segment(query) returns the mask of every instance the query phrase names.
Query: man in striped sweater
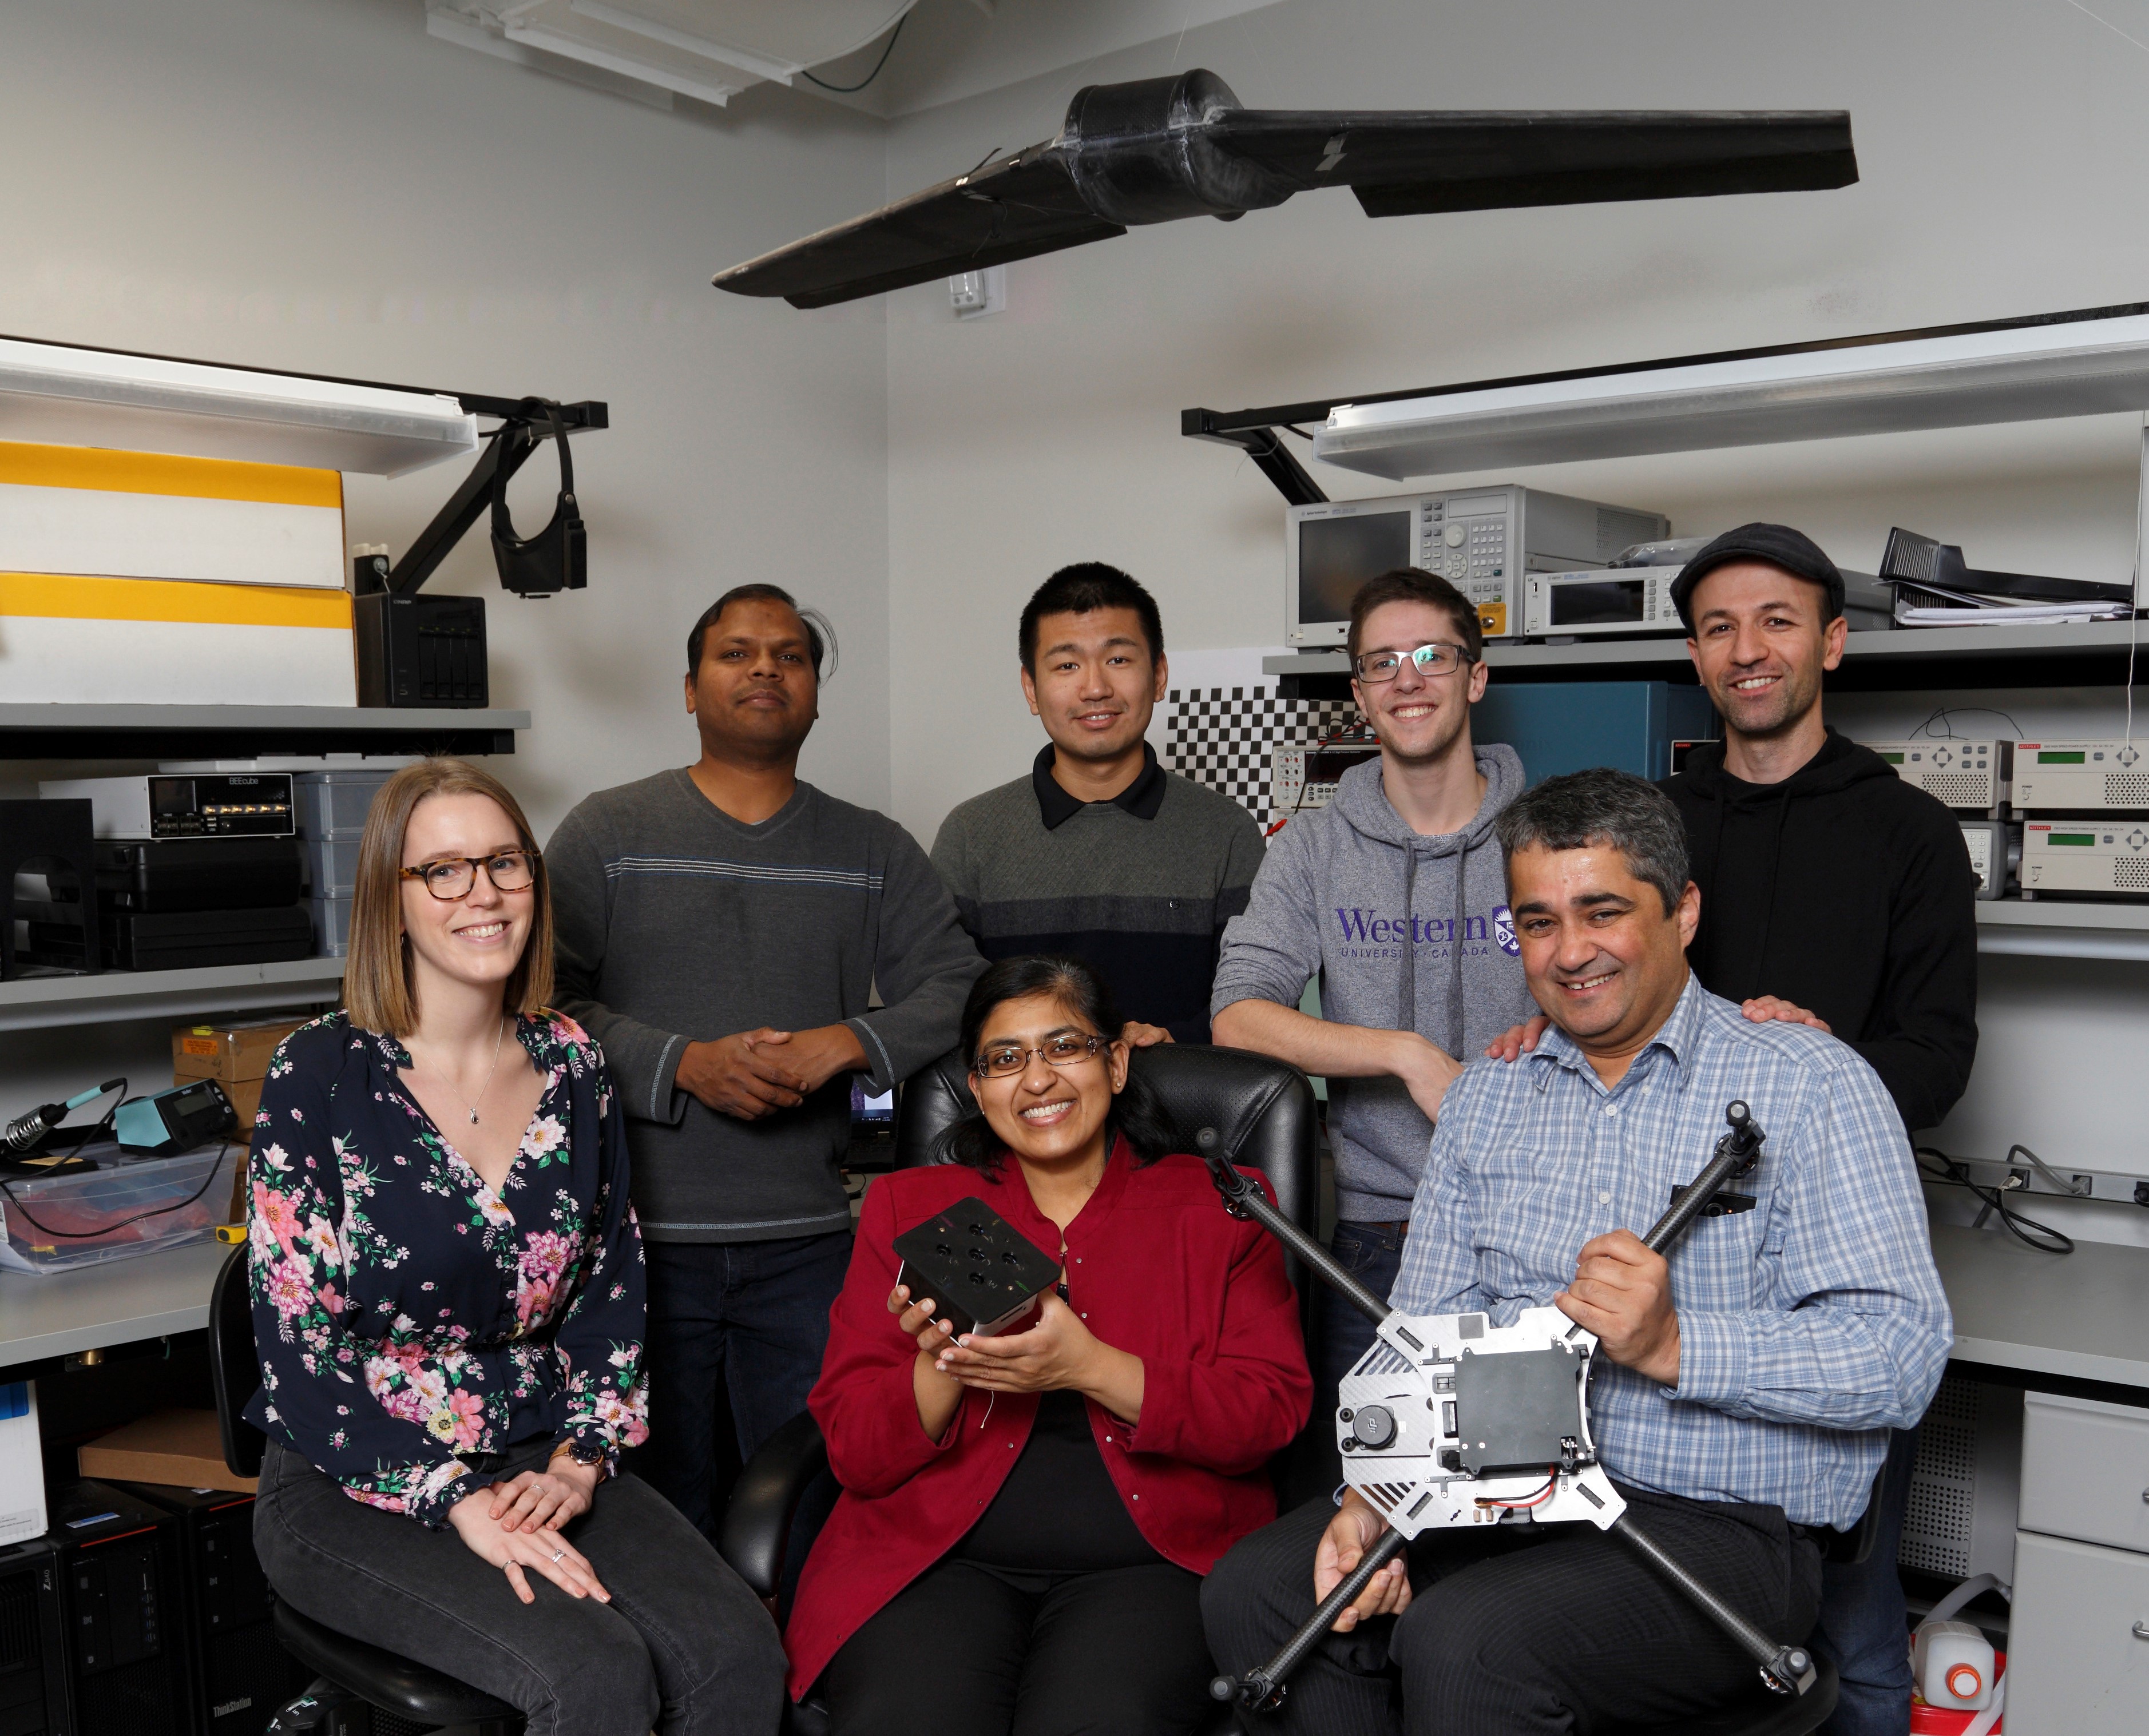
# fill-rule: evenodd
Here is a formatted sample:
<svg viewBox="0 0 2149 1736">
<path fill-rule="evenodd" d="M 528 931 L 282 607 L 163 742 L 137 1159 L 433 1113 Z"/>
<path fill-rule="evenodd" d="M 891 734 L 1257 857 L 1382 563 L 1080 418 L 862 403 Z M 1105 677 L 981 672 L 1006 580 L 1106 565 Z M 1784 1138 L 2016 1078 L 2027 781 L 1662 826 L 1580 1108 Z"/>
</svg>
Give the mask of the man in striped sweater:
<svg viewBox="0 0 2149 1736">
<path fill-rule="evenodd" d="M 1023 694 L 1049 739 L 1027 775 L 962 803 L 942 823 L 931 857 L 954 898 L 962 923 L 988 960 L 1040 952 L 1080 956 L 1105 977 L 1135 1043 L 1210 1041 L 1209 1000 L 1223 927 L 1244 909 L 1264 851 L 1260 830 L 1245 810 L 1222 795 L 1163 769 L 1144 736 L 1169 680 L 1159 610 L 1149 592 L 1126 573 L 1099 562 L 1062 568 L 1034 593 L 1021 615 L 1018 638 Z"/>
<path fill-rule="evenodd" d="M 586 797 L 562 822 L 545 853 L 554 893 L 559 1000 L 601 1043 L 618 1086 L 648 1267 L 652 1438 L 639 1470 L 707 1534 L 715 1533 L 719 1427 L 727 1400 L 742 1459 L 804 1404 L 825 1350 L 829 1310 L 848 1267 L 851 1217 L 837 1168 L 848 1141 L 850 1076 L 880 1093 L 954 1043 L 967 990 L 984 966 L 924 851 L 896 822 L 798 781 L 797 757 L 815 719 L 826 627 L 773 585 L 744 585 L 718 600 L 690 635 L 685 701 L 702 740 L 698 763 Z"/>
</svg>

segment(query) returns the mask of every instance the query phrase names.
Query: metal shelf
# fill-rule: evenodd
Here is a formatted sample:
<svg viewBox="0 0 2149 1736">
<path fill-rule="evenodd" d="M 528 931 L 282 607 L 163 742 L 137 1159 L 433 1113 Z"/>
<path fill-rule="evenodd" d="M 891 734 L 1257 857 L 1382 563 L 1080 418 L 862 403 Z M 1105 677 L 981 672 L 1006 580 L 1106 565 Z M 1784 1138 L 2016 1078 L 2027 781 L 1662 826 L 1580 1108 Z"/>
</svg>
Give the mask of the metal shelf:
<svg viewBox="0 0 2149 1736">
<path fill-rule="evenodd" d="M 244 757 L 266 754 L 397 753 L 512 754 L 515 732 L 531 727 L 527 710 L 222 705 L 65 705 L 0 704 L 0 759 L 161 759 Z"/>
<path fill-rule="evenodd" d="M 109 971 L 93 976 L 33 976 L 0 981 L 0 1031 L 279 1008 L 332 1001 L 339 999 L 345 961 L 337 958 L 317 958 L 282 962 L 158 971 Z"/>
<path fill-rule="evenodd" d="M 2001 899 L 1976 903 L 1979 951 L 1996 955 L 2149 961 L 2149 904 L 2101 903 L 2041 899 L 2034 901 Z"/>
<path fill-rule="evenodd" d="M 2137 622 L 2120 621 L 2026 627 L 1968 626 L 1855 632 L 1850 635 L 1843 664 L 1826 679 L 1831 692 L 1915 690 L 2121 685 L 2126 680 L 2130 643 L 2136 639 Z M 1493 642 L 1486 646 L 1486 661 L 1502 680 L 1514 681 L 1653 679 L 1692 684 L 1695 679 L 1683 637 L 1603 638 L 1558 645 Z M 1266 657 L 1262 670 L 1296 684 L 1296 698 L 1338 697 L 1348 683 L 1345 653 L 1338 650 Z M 2149 683 L 2149 625 L 2141 625 L 2136 680 Z"/>
</svg>

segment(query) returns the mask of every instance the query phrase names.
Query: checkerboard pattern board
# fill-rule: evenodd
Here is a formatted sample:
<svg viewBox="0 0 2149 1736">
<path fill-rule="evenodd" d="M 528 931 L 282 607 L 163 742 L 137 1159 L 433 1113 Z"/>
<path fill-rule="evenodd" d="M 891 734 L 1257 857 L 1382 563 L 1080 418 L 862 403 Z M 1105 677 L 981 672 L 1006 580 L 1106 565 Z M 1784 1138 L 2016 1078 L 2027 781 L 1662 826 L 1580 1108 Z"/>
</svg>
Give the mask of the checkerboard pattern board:
<svg viewBox="0 0 2149 1736">
<path fill-rule="evenodd" d="M 1266 686 L 1171 689 L 1167 693 L 1165 767 L 1207 785 L 1240 804 L 1263 826 L 1269 822 L 1271 754 L 1274 745 L 1311 741 L 1355 719 L 1356 709 L 1348 701 L 1287 700 Z"/>
</svg>

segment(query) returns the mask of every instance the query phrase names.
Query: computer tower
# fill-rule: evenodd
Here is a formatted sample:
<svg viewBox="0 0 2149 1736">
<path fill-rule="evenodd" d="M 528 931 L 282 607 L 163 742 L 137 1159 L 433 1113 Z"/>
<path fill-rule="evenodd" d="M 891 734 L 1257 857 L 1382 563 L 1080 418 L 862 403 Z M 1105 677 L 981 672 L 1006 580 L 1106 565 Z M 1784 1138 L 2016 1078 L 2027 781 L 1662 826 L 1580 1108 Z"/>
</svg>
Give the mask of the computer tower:
<svg viewBox="0 0 2149 1736">
<path fill-rule="evenodd" d="M 172 1516 L 109 1485 L 87 1480 L 57 1490 L 51 1501 L 52 1526 L 47 1538 L 57 1553 L 65 1641 L 65 1666 L 76 1736 L 189 1736 L 184 1648 L 176 1606 L 178 1523 Z"/>
<path fill-rule="evenodd" d="M 1503 742 L 1517 751 L 1532 787 L 1554 775 L 1597 766 L 1613 766 L 1655 780 L 1671 774 L 1673 741 L 1714 738 L 1721 732 L 1712 704 L 1701 688 L 1658 681 L 1525 682 L 1500 680 L 1497 671 L 1482 699 L 1472 709 L 1472 735 L 1476 743 Z"/>
<path fill-rule="evenodd" d="M 187 1698 L 194 1736 L 261 1736 L 278 1708 L 305 1688 L 311 1677 L 276 1641 L 271 1623 L 272 1598 L 251 1542 L 255 1497 L 239 1493 L 127 1483 L 111 1485 L 126 1495 L 173 1514 L 179 1527 L 177 1598 L 188 1677 Z"/>
<path fill-rule="evenodd" d="M 71 1736 L 74 1728 L 68 1708 L 65 1637 L 58 1558 L 47 1542 L 36 1540 L 0 1548 L 0 1736 Z"/>
</svg>

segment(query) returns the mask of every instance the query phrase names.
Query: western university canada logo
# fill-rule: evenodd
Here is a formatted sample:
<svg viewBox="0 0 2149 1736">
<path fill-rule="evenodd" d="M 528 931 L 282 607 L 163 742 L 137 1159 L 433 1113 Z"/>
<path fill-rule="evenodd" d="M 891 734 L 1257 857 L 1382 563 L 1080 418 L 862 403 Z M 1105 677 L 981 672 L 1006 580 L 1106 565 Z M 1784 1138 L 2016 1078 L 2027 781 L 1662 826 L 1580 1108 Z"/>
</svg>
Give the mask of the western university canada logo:
<svg viewBox="0 0 2149 1736">
<path fill-rule="evenodd" d="M 1503 905 L 1495 908 L 1492 916 L 1492 926 L 1494 939 L 1502 952 L 1511 956 L 1518 956 L 1520 950 L 1519 940 L 1515 931 L 1512 912 L 1509 907 Z"/>
</svg>

